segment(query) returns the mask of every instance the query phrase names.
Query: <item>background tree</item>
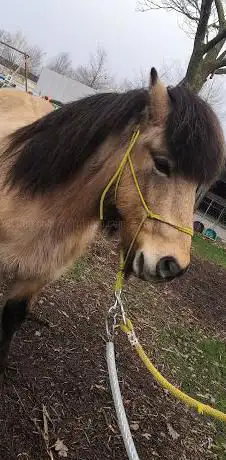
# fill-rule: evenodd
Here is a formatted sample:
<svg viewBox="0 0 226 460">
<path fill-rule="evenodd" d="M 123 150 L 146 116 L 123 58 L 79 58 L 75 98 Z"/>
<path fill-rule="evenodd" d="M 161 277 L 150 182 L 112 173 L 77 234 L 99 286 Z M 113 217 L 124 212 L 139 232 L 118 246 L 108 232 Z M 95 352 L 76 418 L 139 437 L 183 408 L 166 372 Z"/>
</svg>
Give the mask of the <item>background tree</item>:
<svg viewBox="0 0 226 460">
<path fill-rule="evenodd" d="M 53 58 L 51 59 L 47 65 L 48 68 L 55 71 L 60 74 L 70 76 L 72 73 L 72 62 L 70 56 L 71 55 L 67 52 L 61 52 Z"/>
<path fill-rule="evenodd" d="M 224 99 L 224 95 L 225 89 L 222 85 L 221 79 L 209 79 L 205 84 L 200 91 L 200 93 L 204 100 L 211 104 L 218 113 L 222 111 L 223 106 L 222 101 Z M 175 85 L 179 83 L 177 82 L 183 81 L 184 76 L 186 72 L 186 68 L 182 65 L 180 61 L 176 60 L 171 61 L 163 64 L 163 65 L 159 72 L 161 79 L 168 85 Z"/>
<path fill-rule="evenodd" d="M 225 47 L 226 41 L 226 4 L 225 0 L 138 0 L 137 5 L 139 11 L 155 10 L 163 9 L 169 12 L 177 12 L 183 19 L 183 25 L 189 34 L 194 33 L 194 41 L 193 50 L 191 55 L 183 82 L 193 89 L 194 91 L 199 92 L 209 77 L 211 78 L 215 75 L 226 75 L 226 51 Z"/>
<path fill-rule="evenodd" d="M 46 54 L 39 46 L 35 45 L 36 46 L 28 46 L 26 51 L 30 57 L 29 61 L 28 62 L 29 71 L 36 75 L 39 75 L 42 67 L 45 54 Z"/>
<path fill-rule="evenodd" d="M 73 73 L 73 78 L 78 81 L 84 84 L 97 90 L 108 88 L 110 89 L 114 87 L 113 78 L 109 74 L 107 68 L 107 55 L 106 51 L 102 48 L 98 48 L 95 54 L 91 54 L 87 65 L 82 65 L 77 68 Z"/>
<path fill-rule="evenodd" d="M 28 45 L 26 37 L 19 31 L 13 34 L 4 30 L 5 29 L 0 29 L 0 40 L 28 54 L 31 57 L 28 61 L 28 66 L 29 70 L 35 74 L 39 74 L 45 53 L 43 51 L 40 47 Z M 0 55 L 10 63 L 14 65 L 24 67 L 24 59 L 23 55 L 19 54 L 17 51 L 7 47 L 6 45 L 0 44 Z"/>
<path fill-rule="evenodd" d="M 146 71 L 145 71 L 141 68 L 138 73 L 135 74 L 134 78 L 131 79 L 125 78 L 116 86 L 116 90 L 121 91 L 126 91 L 138 88 L 147 88 L 148 86 L 148 79 L 149 69 Z"/>
<path fill-rule="evenodd" d="M 27 51 L 27 42 L 25 37 L 20 31 L 16 31 L 18 32 L 12 34 L 2 29 L 0 31 L 0 40 L 25 52 Z M 23 64 L 23 59 L 21 55 L 15 50 L 11 49 L 4 45 L 1 45 L 0 53 L 2 57 L 12 64 L 19 65 Z"/>
</svg>

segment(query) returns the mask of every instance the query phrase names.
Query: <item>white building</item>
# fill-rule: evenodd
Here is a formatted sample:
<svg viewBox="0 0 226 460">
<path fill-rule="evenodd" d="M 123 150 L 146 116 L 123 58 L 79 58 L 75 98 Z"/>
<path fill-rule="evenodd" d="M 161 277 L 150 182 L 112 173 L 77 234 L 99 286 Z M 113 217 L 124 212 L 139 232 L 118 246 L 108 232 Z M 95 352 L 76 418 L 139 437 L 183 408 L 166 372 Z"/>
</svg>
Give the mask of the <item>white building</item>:
<svg viewBox="0 0 226 460">
<path fill-rule="evenodd" d="M 215 230 L 219 238 L 226 244 L 226 170 L 222 175 L 220 179 L 211 187 L 210 191 L 208 191 L 200 202 L 195 216 L 195 220 L 203 223 L 205 230 L 209 228 Z"/>
<path fill-rule="evenodd" d="M 41 96 L 46 96 L 64 103 L 70 102 L 96 93 L 94 89 L 87 86 L 77 81 L 56 72 L 47 68 L 43 68 L 34 91 L 35 94 Z"/>
</svg>

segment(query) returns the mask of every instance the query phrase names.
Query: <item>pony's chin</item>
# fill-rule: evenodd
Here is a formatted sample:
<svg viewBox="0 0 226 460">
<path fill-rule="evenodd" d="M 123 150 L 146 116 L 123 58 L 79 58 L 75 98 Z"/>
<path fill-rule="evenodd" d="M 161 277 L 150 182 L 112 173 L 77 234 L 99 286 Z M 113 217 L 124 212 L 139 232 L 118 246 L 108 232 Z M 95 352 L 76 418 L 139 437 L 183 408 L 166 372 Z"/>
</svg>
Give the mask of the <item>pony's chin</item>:
<svg viewBox="0 0 226 460">
<path fill-rule="evenodd" d="M 141 274 L 142 275 L 138 275 L 133 271 L 128 275 L 128 279 L 131 276 L 133 276 L 138 279 L 147 283 L 147 282 L 153 284 L 163 284 L 168 283 L 174 281 L 171 279 L 164 279 L 157 276 L 150 276 L 148 279 L 146 278 Z"/>
<path fill-rule="evenodd" d="M 142 274 L 140 275 L 138 275 L 133 272 L 134 276 L 140 280 L 151 283 L 152 284 L 157 284 L 168 283 L 172 281 L 172 279 L 164 279 L 157 276 L 150 276 L 148 279 L 143 276 Z"/>
<path fill-rule="evenodd" d="M 149 275 L 148 278 L 144 276 L 144 274 L 143 273 L 139 274 L 135 273 L 134 269 L 133 268 L 133 259 L 131 258 L 126 264 L 124 272 L 124 278 L 127 280 L 132 277 L 136 278 L 143 281 L 152 283 L 153 284 L 157 284 L 168 283 L 172 281 L 172 279 L 163 278 L 159 277 L 156 275 Z"/>
</svg>

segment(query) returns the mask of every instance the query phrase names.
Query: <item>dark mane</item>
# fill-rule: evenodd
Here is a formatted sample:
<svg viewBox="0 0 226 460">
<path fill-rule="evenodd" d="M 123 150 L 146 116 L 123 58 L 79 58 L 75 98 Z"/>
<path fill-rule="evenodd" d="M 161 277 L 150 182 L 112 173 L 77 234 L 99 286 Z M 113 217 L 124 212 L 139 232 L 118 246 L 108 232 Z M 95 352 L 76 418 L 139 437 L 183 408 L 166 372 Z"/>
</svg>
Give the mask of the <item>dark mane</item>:
<svg viewBox="0 0 226 460">
<path fill-rule="evenodd" d="M 16 160 L 9 173 L 7 181 L 10 186 L 19 185 L 22 190 L 34 194 L 52 190 L 58 185 L 65 183 L 73 177 L 77 171 L 105 140 L 110 134 L 114 135 L 120 134 L 129 123 L 136 125 L 141 122 L 145 108 L 149 102 L 148 92 L 144 90 L 133 90 L 122 94 L 116 93 L 106 93 L 93 95 L 65 105 L 58 110 L 54 111 L 35 122 L 18 130 L 12 134 L 10 144 L 5 155 L 15 155 Z"/>
<path fill-rule="evenodd" d="M 200 184 L 211 184 L 219 174 L 223 166 L 225 147 L 222 129 L 216 115 L 210 106 L 201 98 L 182 85 L 167 89 L 171 101 L 172 109 L 168 117 L 166 129 L 166 137 L 169 149 L 175 161 L 178 172 Z"/>
<path fill-rule="evenodd" d="M 5 154 L 6 159 L 12 155 L 15 159 L 7 178 L 7 184 L 12 187 L 18 185 L 25 192 L 33 194 L 46 192 L 70 180 L 85 162 L 96 150 L 110 134 L 120 135 L 129 123 L 132 127 L 146 119 L 147 110 L 151 109 L 148 90 L 141 89 L 129 91 L 123 94 L 115 93 L 108 93 L 98 94 L 67 104 L 37 121 L 16 131 L 11 137 L 11 142 Z M 171 107 L 166 126 L 166 139 L 169 148 L 169 152 L 173 157 L 178 173 L 200 184 L 211 182 L 219 172 L 222 162 L 224 145 L 221 128 L 216 116 L 208 104 L 182 86 L 167 89 L 171 103 Z"/>
</svg>

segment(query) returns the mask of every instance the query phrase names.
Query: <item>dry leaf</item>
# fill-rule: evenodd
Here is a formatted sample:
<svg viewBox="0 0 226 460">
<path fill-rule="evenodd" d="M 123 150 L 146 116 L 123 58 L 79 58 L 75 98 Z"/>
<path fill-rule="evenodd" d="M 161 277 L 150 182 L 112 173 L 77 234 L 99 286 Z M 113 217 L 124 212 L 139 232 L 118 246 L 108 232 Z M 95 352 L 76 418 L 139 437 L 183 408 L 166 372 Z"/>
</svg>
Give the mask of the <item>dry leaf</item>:
<svg viewBox="0 0 226 460">
<path fill-rule="evenodd" d="M 173 440 L 177 440 L 179 438 L 180 434 L 176 432 L 170 423 L 167 423 L 167 428 L 170 436 L 171 436 Z"/>
<path fill-rule="evenodd" d="M 143 433 L 142 436 L 146 438 L 148 440 L 150 440 L 152 436 L 150 435 L 152 434 L 147 433 Z"/>
<path fill-rule="evenodd" d="M 139 424 L 137 423 L 132 423 L 130 426 L 131 429 L 135 431 L 137 431 L 139 428 Z"/>
<path fill-rule="evenodd" d="M 106 391 L 106 387 L 105 387 L 102 385 L 101 385 L 96 384 L 92 386 L 91 389 L 95 388 L 99 390 Z"/>
<path fill-rule="evenodd" d="M 43 419 L 44 431 L 43 430 L 44 437 L 45 441 L 46 439 L 47 445 L 49 444 L 49 440 L 48 425 L 48 420 L 51 420 L 48 413 L 47 409 L 45 405 L 43 405 Z"/>
<path fill-rule="evenodd" d="M 66 445 L 64 444 L 62 440 L 58 439 L 57 440 L 54 446 L 56 451 L 58 452 L 59 457 L 63 457 L 66 458 L 67 456 L 68 449 Z"/>
</svg>

